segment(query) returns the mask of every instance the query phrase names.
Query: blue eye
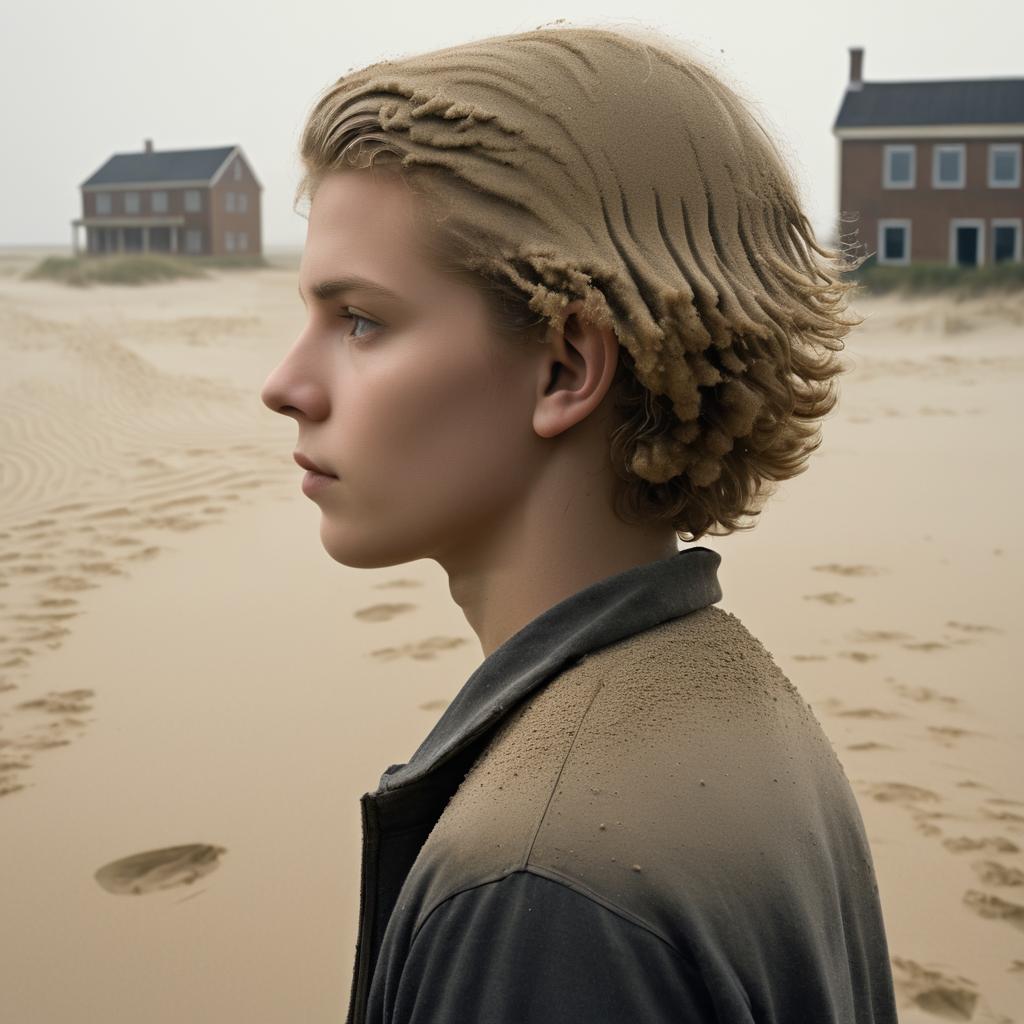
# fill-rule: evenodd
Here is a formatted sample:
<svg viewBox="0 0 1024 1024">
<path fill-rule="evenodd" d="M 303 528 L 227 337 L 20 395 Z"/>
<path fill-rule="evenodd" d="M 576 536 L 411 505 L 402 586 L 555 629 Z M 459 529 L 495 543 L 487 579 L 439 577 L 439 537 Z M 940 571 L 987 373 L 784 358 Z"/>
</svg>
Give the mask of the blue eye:
<svg viewBox="0 0 1024 1024">
<path fill-rule="evenodd" d="M 355 338 L 360 338 L 373 332 L 373 328 L 382 326 L 377 322 L 356 312 L 347 306 L 344 311 L 338 315 L 342 319 L 357 321 L 354 326 L 351 336 Z M 359 322 L 370 325 L 370 329 L 361 333 L 358 332 Z"/>
</svg>

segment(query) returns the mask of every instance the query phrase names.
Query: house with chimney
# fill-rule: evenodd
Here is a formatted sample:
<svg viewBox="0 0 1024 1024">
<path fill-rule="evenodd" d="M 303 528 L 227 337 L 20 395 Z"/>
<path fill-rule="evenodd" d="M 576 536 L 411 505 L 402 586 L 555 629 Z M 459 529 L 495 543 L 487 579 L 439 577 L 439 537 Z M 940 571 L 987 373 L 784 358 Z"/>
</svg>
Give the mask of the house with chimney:
<svg viewBox="0 0 1024 1024">
<path fill-rule="evenodd" d="M 849 81 L 832 131 L 837 141 L 838 197 L 842 233 L 856 255 L 875 254 L 879 264 L 905 265 L 924 262 L 971 266 L 1022 260 L 1024 104 L 1024 78 L 1001 78 L 872 82 L 863 80 L 864 49 L 850 48 Z"/>
<path fill-rule="evenodd" d="M 178 150 L 155 150 L 151 139 L 145 139 L 143 151 L 113 154 L 99 169 L 81 184 L 81 216 L 71 221 L 73 254 L 97 255 L 115 253 L 171 253 L 183 255 L 258 256 L 262 254 L 260 204 L 261 185 L 239 146 Z M 82 228 L 85 233 L 84 247 L 80 246 Z"/>
</svg>

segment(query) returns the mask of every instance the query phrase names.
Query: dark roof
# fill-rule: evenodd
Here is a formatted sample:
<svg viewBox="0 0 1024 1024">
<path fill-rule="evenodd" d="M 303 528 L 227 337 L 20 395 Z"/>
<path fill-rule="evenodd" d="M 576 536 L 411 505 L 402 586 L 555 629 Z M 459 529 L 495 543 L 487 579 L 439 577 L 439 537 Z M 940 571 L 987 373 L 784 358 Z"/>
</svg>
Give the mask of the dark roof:
<svg viewBox="0 0 1024 1024">
<path fill-rule="evenodd" d="M 847 90 L 833 127 L 917 126 L 975 124 L 1024 124 L 1024 78 L 994 79 L 943 81 L 865 82 L 860 90 Z"/>
<path fill-rule="evenodd" d="M 81 186 L 111 184 L 138 184 L 167 181 L 209 181 L 237 146 L 225 146 L 216 148 L 184 150 L 123 153 L 115 154 L 89 178 Z"/>
</svg>

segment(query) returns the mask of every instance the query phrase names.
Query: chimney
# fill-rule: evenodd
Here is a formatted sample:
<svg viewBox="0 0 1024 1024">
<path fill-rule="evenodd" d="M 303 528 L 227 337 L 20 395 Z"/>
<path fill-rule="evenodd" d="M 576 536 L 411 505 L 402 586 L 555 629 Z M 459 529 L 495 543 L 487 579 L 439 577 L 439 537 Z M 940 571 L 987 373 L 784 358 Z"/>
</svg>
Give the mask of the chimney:
<svg viewBox="0 0 1024 1024">
<path fill-rule="evenodd" d="M 144 139 L 144 151 L 147 153 L 153 153 L 153 144 L 152 139 Z"/>
<path fill-rule="evenodd" d="M 861 47 L 849 47 L 849 53 L 850 57 L 848 90 L 860 90 L 863 86 L 863 81 L 862 77 L 864 49 Z"/>
</svg>

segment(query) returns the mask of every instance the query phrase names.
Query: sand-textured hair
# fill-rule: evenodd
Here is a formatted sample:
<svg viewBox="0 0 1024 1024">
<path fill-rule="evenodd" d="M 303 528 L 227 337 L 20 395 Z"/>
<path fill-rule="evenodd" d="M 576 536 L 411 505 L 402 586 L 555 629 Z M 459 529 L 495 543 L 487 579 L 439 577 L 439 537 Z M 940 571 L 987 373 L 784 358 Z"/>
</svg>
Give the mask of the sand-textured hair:
<svg viewBox="0 0 1024 1024">
<path fill-rule="evenodd" d="M 570 300 L 583 299 L 585 316 L 613 329 L 621 348 L 612 401 L 618 415 L 609 439 L 609 454 L 619 483 L 614 510 L 629 523 L 669 522 L 683 541 L 750 528 L 775 483 L 799 474 L 821 442 L 819 422 L 836 404 L 842 339 L 859 320 L 846 318 L 851 262 L 816 241 L 783 157 L 739 95 L 671 39 L 644 28 L 544 27 L 374 64 L 348 73 L 321 94 L 306 120 L 299 149 L 305 170 L 295 200 L 313 199 L 319 181 L 333 170 L 389 164 L 425 202 L 445 261 L 483 286 L 502 332 L 540 341 Z"/>
</svg>

